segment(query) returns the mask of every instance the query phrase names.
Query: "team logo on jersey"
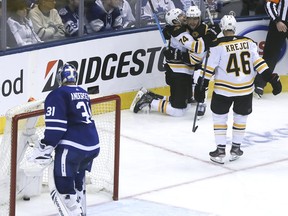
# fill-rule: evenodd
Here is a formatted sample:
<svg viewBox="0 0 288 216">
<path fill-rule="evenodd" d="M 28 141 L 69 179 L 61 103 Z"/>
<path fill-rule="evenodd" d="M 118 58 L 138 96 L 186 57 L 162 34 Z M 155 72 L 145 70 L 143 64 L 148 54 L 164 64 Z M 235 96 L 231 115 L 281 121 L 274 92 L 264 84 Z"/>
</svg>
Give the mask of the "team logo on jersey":
<svg viewBox="0 0 288 216">
<path fill-rule="evenodd" d="M 261 50 L 263 51 L 265 44 L 266 35 L 268 31 L 268 26 L 262 25 L 257 25 L 245 29 L 238 34 L 240 36 L 245 36 L 250 38 L 254 40 L 258 45 L 259 50 L 260 48 L 259 54 L 261 54 Z M 284 56 L 287 48 L 287 44 L 285 42 L 282 48 L 281 47 L 280 55 L 278 61 L 280 61 Z M 259 31 L 261 31 L 264 33 L 260 33 L 259 35 Z"/>
<path fill-rule="evenodd" d="M 193 39 L 194 38 L 198 38 L 199 37 L 199 33 L 197 31 L 193 31 L 192 34 Z"/>
</svg>

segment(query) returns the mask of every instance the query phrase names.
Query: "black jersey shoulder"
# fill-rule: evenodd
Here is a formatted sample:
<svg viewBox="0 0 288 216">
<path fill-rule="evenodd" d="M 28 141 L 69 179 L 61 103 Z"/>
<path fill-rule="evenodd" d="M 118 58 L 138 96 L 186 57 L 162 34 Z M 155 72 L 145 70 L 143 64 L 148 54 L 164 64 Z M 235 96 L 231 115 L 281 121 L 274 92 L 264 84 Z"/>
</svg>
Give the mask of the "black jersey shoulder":
<svg viewBox="0 0 288 216">
<path fill-rule="evenodd" d="M 207 31 L 208 27 L 209 26 L 204 23 L 201 23 L 197 28 L 193 30 L 187 26 L 187 28 L 194 39 L 196 40 L 201 37 L 205 35 Z"/>
<path fill-rule="evenodd" d="M 173 32 L 172 30 L 171 34 L 173 37 L 177 37 L 179 35 L 184 32 L 187 32 L 186 26 L 176 26 L 178 27 L 174 27 Z"/>
</svg>

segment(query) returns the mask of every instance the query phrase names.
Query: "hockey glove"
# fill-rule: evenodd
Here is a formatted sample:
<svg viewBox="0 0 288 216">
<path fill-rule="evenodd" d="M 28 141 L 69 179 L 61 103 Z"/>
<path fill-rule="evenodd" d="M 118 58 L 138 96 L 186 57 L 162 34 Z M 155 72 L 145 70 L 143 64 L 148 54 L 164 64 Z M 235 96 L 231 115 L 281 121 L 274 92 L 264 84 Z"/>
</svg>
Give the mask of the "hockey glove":
<svg viewBox="0 0 288 216">
<path fill-rule="evenodd" d="M 162 32 L 164 36 L 164 37 L 166 40 L 170 40 L 171 38 L 171 34 L 174 28 L 173 26 L 167 25 L 163 28 Z"/>
<path fill-rule="evenodd" d="M 213 24 L 215 25 L 210 25 L 208 30 L 207 33 L 209 32 L 210 33 L 214 35 L 215 37 L 216 38 L 221 31 L 221 29 L 219 25 L 220 24 Z"/>
<path fill-rule="evenodd" d="M 278 74 L 272 74 L 272 77 L 270 81 L 269 82 L 271 85 L 273 89 L 272 93 L 274 94 L 272 95 L 276 95 L 280 93 L 281 93 L 282 89 L 282 85 L 280 80 L 280 76 L 279 78 Z"/>
<path fill-rule="evenodd" d="M 207 47 L 210 47 L 212 43 L 212 41 L 213 41 L 217 38 L 218 34 L 222 31 L 221 30 L 218 24 L 214 24 L 216 25 L 211 25 L 207 31 L 207 33 L 203 36 L 202 37 L 203 40 L 205 44 L 205 52 L 207 49 Z"/>
<path fill-rule="evenodd" d="M 39 142 L 34 146 L 32 154 L 29 156 L 28 157 L 28 161 L 36 163 L 40 165 L 45 166 L 49 165 L 52 161 L 52 157 L 51 155 L 52 151 L 53 153 L 54 147 L 41 143 L 41 141 L 37 141 Z"/>
<path fill-rule="evenodd" d="M 163 52 L 164 55 L 167 61 L 168 60 L 169 62 L 169 60 L 173 60 L 174 58 L 174 54 L 173 50 L 172 50 L 168 48 L 169 49 L 165 49 Z"/>
<path fill-rule="evenodd" d="M 205 99 L 205 92 L 208 86 L 209 82 L 210 81 L 206 79 L 205 78 L 203 82 L 202 79 L 204 78 L 200 77 L 199 76 L 198 81 L 195 86 L 194 93 L 194 99 L 199 103 L 203 103 Z"/>
</svg>

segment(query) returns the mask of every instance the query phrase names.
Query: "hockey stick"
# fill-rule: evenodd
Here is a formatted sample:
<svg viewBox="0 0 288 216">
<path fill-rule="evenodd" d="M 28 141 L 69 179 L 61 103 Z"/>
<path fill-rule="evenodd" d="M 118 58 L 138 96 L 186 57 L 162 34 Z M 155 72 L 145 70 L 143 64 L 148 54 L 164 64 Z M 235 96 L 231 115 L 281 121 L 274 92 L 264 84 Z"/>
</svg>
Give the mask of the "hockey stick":
<svg viewBox="0 0 288 216">
<path fill-rule="evenodd" d="M 82 206 L 83 216 L 86 216 L 87 214 L 87 209 L 86 194 L 86 171 L 83 178 L 83 186 L 82 191 L 78 191 L 76 188 L 76 192 L 80 200 L 81 206 Z"/>
<path fill-rule="evenodd" d="M 87 207 L 86 192 L 87 192 L 86 189 L 86 172 L 83 179 L 83 196 L 81 198 L 81 203 L 83 210 L 83 212 L 84 216 L 88 215 L 87 214 Z"/>
<path fill-rule="evenodd" d="M 209 20 L 212 25 L 214 25 L 213 17 L 212 16 L 210 11 L 209 6 L 207 2 L 207 0 L 204 0 L 205 10 L 208 16 Z"/>
<path fill-rule="evenodd" d="M 153 16 L 157 25 L 159 31 L 163 42 L 165 46 L 166 47 L 167 47 L 167 43 L 162 31 L 162 30 L 159 20 L 157 16 L 153 5 L 151 0 L 148 0 L 149 3 L 153 14 Z"/>
<path fill-rule="evenodd" d="M 202 77 L 201 75 L 202 80 L 201 78 L 200 88 L 200 91 L 202 91 L 204 86 L 204 79 L 206 72 L 208 59 L 209 57 L 209 50 L 208 48 L 207 52 L 204 65 Z M 195 133 L 198 127 L 196 124 L 198 111 L 199 109 L 199 104 L 200 104 L 198 101 L 197 103 L 194 115 L 193 123 L 192 132 L 194 132 Z"/>
</svg>

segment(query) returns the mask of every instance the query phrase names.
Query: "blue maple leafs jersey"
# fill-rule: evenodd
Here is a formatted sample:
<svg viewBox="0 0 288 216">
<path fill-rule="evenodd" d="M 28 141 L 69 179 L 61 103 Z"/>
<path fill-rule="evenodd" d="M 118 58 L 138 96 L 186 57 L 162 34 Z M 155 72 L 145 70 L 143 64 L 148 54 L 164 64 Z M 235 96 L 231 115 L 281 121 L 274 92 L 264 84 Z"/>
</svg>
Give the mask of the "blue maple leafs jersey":
<svg viewBox="0 0 288 216">
<path fill-rule="evenodd" d="M 49 93 L 45 101 L 45 124 L 46 126 L 44 134 L 44 138 L 41 142 L 55 147 L 58 145 L 62 145 L 66 148 L 71 149 L 71 148 L 85 151 L 99 150 L 99 139 L 95 124 L 91 114 L 91 106 L 90 99 L 87 92 L 81 87 L 74 85 L 69 85 L 67 86 L 62 86 Z"/>
<path fill-rule="evenodd" d="M 67 6 L 59 10 L 59 14 L 61 18 L 65 28 L 66 33 L 70 36 L 77 36 L 79 28 L 79 22 L 78 9 L 74 10 L 76 11 L 71 11 L 69 7 Z"/>
<path fill-rule="evenodd" d="M 123 28 L 122 22 L 123 24 L 121 13 L 119 8 L 115 8 L 108 11 L 105 10 L 103 4 L 101 0 L 96 0 L 94 4 L 87 10 L 86 15 L 87 20 L 91 28 L 94 32 L 111 30 L 115 30 Z"/>
</svg>

